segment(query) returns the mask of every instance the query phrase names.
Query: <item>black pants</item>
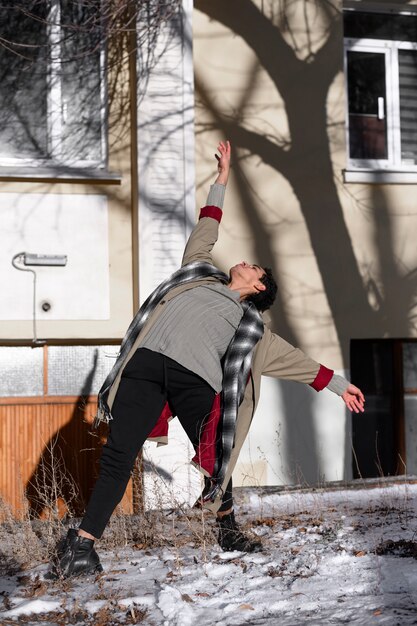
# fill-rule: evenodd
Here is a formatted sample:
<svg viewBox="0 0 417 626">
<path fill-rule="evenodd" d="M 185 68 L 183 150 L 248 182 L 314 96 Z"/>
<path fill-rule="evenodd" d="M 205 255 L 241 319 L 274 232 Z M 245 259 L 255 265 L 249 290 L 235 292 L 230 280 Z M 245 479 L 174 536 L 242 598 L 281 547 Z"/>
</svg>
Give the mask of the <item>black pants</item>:
<svg viewBox="0 0 417 626">
<path fill-rule="evenodd" d="M 99 475 L 80 528 L 97 538 L 101 537 L 113 511 L 122 498 L 131 474 L 135 460 L 147 437 L 154 427 L 167 400 L 173 412 L 178 418 L 194 447 L 198 444 L 202 428 L 212 408 L 215 392 L 203 379 L 166 356 L 141 348 L 136 351 L 124 370 L 112 409 L 113 419 L 110 423 L 109 435 L 101 456 Z M 233 506 L 232 493 L 232 482 L 230 481 L 225 492 L 220 510 L 226 510 Z"/>
</svg>

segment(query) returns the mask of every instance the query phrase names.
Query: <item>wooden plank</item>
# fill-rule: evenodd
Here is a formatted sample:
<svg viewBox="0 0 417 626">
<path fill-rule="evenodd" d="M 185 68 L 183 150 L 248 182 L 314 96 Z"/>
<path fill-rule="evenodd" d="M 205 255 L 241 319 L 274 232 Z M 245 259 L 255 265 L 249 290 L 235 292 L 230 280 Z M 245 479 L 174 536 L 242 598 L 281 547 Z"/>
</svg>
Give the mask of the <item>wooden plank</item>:
<svg viewBox="0 0 417 626">
<path fill-rule="evenodd" d="M 32 517 L 45 517 L 51 514 L 51 506 L 56 508 L 62 517 L 67 511 L 78 516 L 82 515 L 98 474 L 100 450 L 106 438 L 106 427 L 92 433 L 91 424 L 97 408 L 96 397 L 92 396 L 83 403 L 81 398 L 65 398 L 63 402 L 38 402 L 22 402 L 18 404 L 15 398 L 12 403 L 3 403 L 0 407 L 0 492 L 4 501 L 11 509 L 14 515 L 21 518 L 29 512 Z M 133 513 L 133 497 L 131 481 L 122 502 L 122 510 L 127 513 Z"/>
<path fill-rule="evenodd" d="M 14 405 L 18 406 L 27 405 L 34 405 L 38 404 L 45 405 L 49 404 L 53 405 L 60 404 L 75 404 L 80 398 L 80 396 L 30 396 L 26 397 L 0 397 L 0 405 Z M 96 394 L 82 397 L 89 403 L 94 403 L 98 400 Z"/>
</svg>

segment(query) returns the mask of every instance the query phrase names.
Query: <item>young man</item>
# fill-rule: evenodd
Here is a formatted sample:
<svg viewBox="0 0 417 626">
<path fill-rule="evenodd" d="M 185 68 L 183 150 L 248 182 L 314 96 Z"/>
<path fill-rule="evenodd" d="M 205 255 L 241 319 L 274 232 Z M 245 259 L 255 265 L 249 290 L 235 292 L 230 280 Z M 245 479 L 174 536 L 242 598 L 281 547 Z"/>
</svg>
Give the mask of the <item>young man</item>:
<svg viewBox="0 0 417 626">
<path fill-rule="evenodd" d="M 225 550 L 258 551 L 262 544 L 242 534 L 233 518 L 232 473 L 259 399 L 261 374 L 307 383 L 318 391 L 326 387 L 340 395 L 348 408 L 356 412 L 364 411 L 364 397 L 359 389 L 289 344 L 265 326 L 261 314 L 271 306 L 276 296 L 277 287 L 269 269 L 241 262 L 231 268 L 228 277 L 213 266 L 211 251 L 216 241 L 230 165 L 230 144 L 221 142 L 218 147 L 218 176 L 210 191 L 207 204 L 201 211 L 199 220 L 186 245 L 181 269 L 158 287 L 141 308 L 128 330 L 116 363 L 100 391 L 98 418 L 109 421 L 109 436 L 102 453 L 99 476 L 79 529 L 71 529 L 58 552 L 51 574 L 67 576 L 101 571 L 99 558 L 94 548 L 94 541 L 100 538 L 114 509 L 123 496 L 135 459 L 147 437 L 161 442 L 166 440 L 168 416 L 177 416 L 197 451 L 193 462 L 206 475 L 206 487 L 200 503 L 217 514 L 220 546 Z"/>
</svg>

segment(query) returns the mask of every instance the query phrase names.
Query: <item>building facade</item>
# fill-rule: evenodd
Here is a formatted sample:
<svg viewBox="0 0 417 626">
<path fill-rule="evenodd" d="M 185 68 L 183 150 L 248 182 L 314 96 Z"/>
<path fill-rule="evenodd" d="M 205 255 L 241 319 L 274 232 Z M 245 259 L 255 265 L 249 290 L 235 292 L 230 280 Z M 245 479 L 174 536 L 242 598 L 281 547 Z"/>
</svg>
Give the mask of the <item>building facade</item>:
<svg viewBox="0 0 417 626">
<path fill-rule="evenodd" d="M 416 227 L 417 141 L 417 2 L 380 2 L 353 0 L 314 3 L 256 0 L 185 0 L 178 7 L 146 1 L 132 18 L 136 29 L 119 27 L 108 33 L 84 26 L 95 22 L 86 3 L 51 2 L 42 4 L 42 14 L 0 17 L 3 38 L 10 44 L 0 50 L 3 77 L 1 95 L 0 205 L 2 237 L 0 272 L 3 295 L 0 305 L 0 405 L 2 466 L 0 487 L 7 502 L 20 507 L 22 489 L 50 482 L 46 470 L 59 456 L 82 489 L 77 506 L 82 510 L 97 462 L 96 443 L 87 426 L 94 412 L 96 394 L 134 312 L 152 289 L 178 266 L 186 239 L 215 174 L 214 150 L 219 138 L 230 138 L 233 148 L 233 167 L 215 259 L 223 270 L 244 258 L 274 269 L 280 293 L 270 315 L 273 329 L 314 358 L 365 387 L 368 409 L 364 416 L 350 418 L 339 399 L 326 390 L 319 394 L 298 384 L 265 379 L 259 408 L 235 474 L 236 485 L 311 483 L 370 475 L 417 472 L 417 450 L 414 427 L 416 379 L 415 327 L 417 254 L 413 234 Z M 187 464 L 192 452 L 174 420 L 172 427 L 175 444 L 163 449 L 146 448 L 145 495 L 151 507 L 162 493 L 191 502 L 199 490 L 199 479 Z M 33 43 L 31 56 L 21 54 L 22 44 Z M 126 503 L 131 510 L 134 488 Z"/>
</svg>

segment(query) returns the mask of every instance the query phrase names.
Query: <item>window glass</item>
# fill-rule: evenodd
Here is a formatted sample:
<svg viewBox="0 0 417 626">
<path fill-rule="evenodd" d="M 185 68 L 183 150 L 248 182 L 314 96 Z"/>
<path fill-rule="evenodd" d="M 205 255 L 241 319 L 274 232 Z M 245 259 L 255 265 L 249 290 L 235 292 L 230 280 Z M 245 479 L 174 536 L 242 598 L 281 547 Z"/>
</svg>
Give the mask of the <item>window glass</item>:
<svg viewBox="0 0 417 626">
<path fill-rule="evenodd" d="M 94 3 L 76 2 L 72 0 L 62 0 L 61 7 L 62 43 L 61 47 L 62 53 L 61 71 L 62 75 L 62 96 L 63 118 L 62 122 L 63 136 L 63 150 L 65 154 L 77 154 L 80 159 L 100 161 L 102 157 L 101 137 L 102 119 L 100 62 L 101 47 L 100 32 L 97 23 L 97 11 Z"/>
<path fill-rule="evenodd" d="M 403 374 L 404 398 L 404 412 L 405 426 L 406 448 L 406 455 L 407 473 L 413 474 L 417 473 L 417 377 L 417 342 L 404 342 L 402 346 L 403 352 Z"/>
<path fill-rule="evenodd" d="M 357 159 L 387 159 L 386 121 L 385 108 L 386 95 L 385 74 L 385 54 L 349 51 L 347 56 L 348 62 L 348 91 L 349 113 L 349 141 L 350 157 Z"/>
<path fill-rule="evenodd" d="M 397 458 L 395 446 L 395 432 L 394 405 L 395 384 L 393 364 L 393 343 L 388 340 L 365 340 L 351 340 L 351 377 L 364 393 L 366 400 L 366 409 L 364 414 L 352 414 L 352 436 L 353 454 L 352 465 L 354 478 L 361 478 L 384 475 L 392 475 L 396 473 Z"/>
<path fill-rule="evenodd" d="M 417 51 L 413 50 L 398 50 L 399 74 L 400 110 L 401 146 L 401 158 L 403 163 L 415 165 L 417 162 Z"/>
<path fill-rule="evenodd" d="M 417 390 L 417 342 L 403 342 L 403 382 L 404 388 L 410 390 L 412 389 Z"/>
<path fill-rule="evenodd" d="M 21 161 L 30 160 L 70 164 L 82 162 L 95 165 L 103 163 L 103 99 L 101 58 L 102 54 L 102 26 L 99 19 L 100 0 L 53 0 L 42 2 L 38 0 L 22 1 L 15 5 L 0 6 L 0 155 L 3 159 L 3 164 L 17 164 Z"/>
<path fill-rule="evenodd" d="M 107 375 L 114 364 L 119 350 L 118 346 L 48 346 L 48 395 L 74 396 L 83 395 L 93 395 L 97 394 Z"/>
<path fill-rule="evenodd" d="M 43 377 L 43 347 L 0 347 L 0 397 L 13 397 L 42 396 L 44 380 Z"/>
<path fill-rule="evenodd" d="M 414 394 L 404 394 L 404 408 L 405 428 L 406 450 L 406 466 L 407 474 L 416 475 L 417 473 L 417 396 Z"/>
<path fill-rule="evenodd" d="M 28 14 L 8 8 L 0 8 L 0 137 L 1 153 L 9 157 L 39 157 L 46 158 L 48 154 L 47 111 L 47 63 L 48 55 L 46 19 L 47 15 L 47 3 L 39 3 L 28 2 Z"/>
<path fill-rule="evenodd" d="M 361 11 L 344 11 L 346 62 L 346 72 L 348 99 L 348 140 L 350 165 L 357 168 L 416 171 L 417 164 L 417 15 L 396 15 L 392 13 L 365 13 Z"/>
</svg>

